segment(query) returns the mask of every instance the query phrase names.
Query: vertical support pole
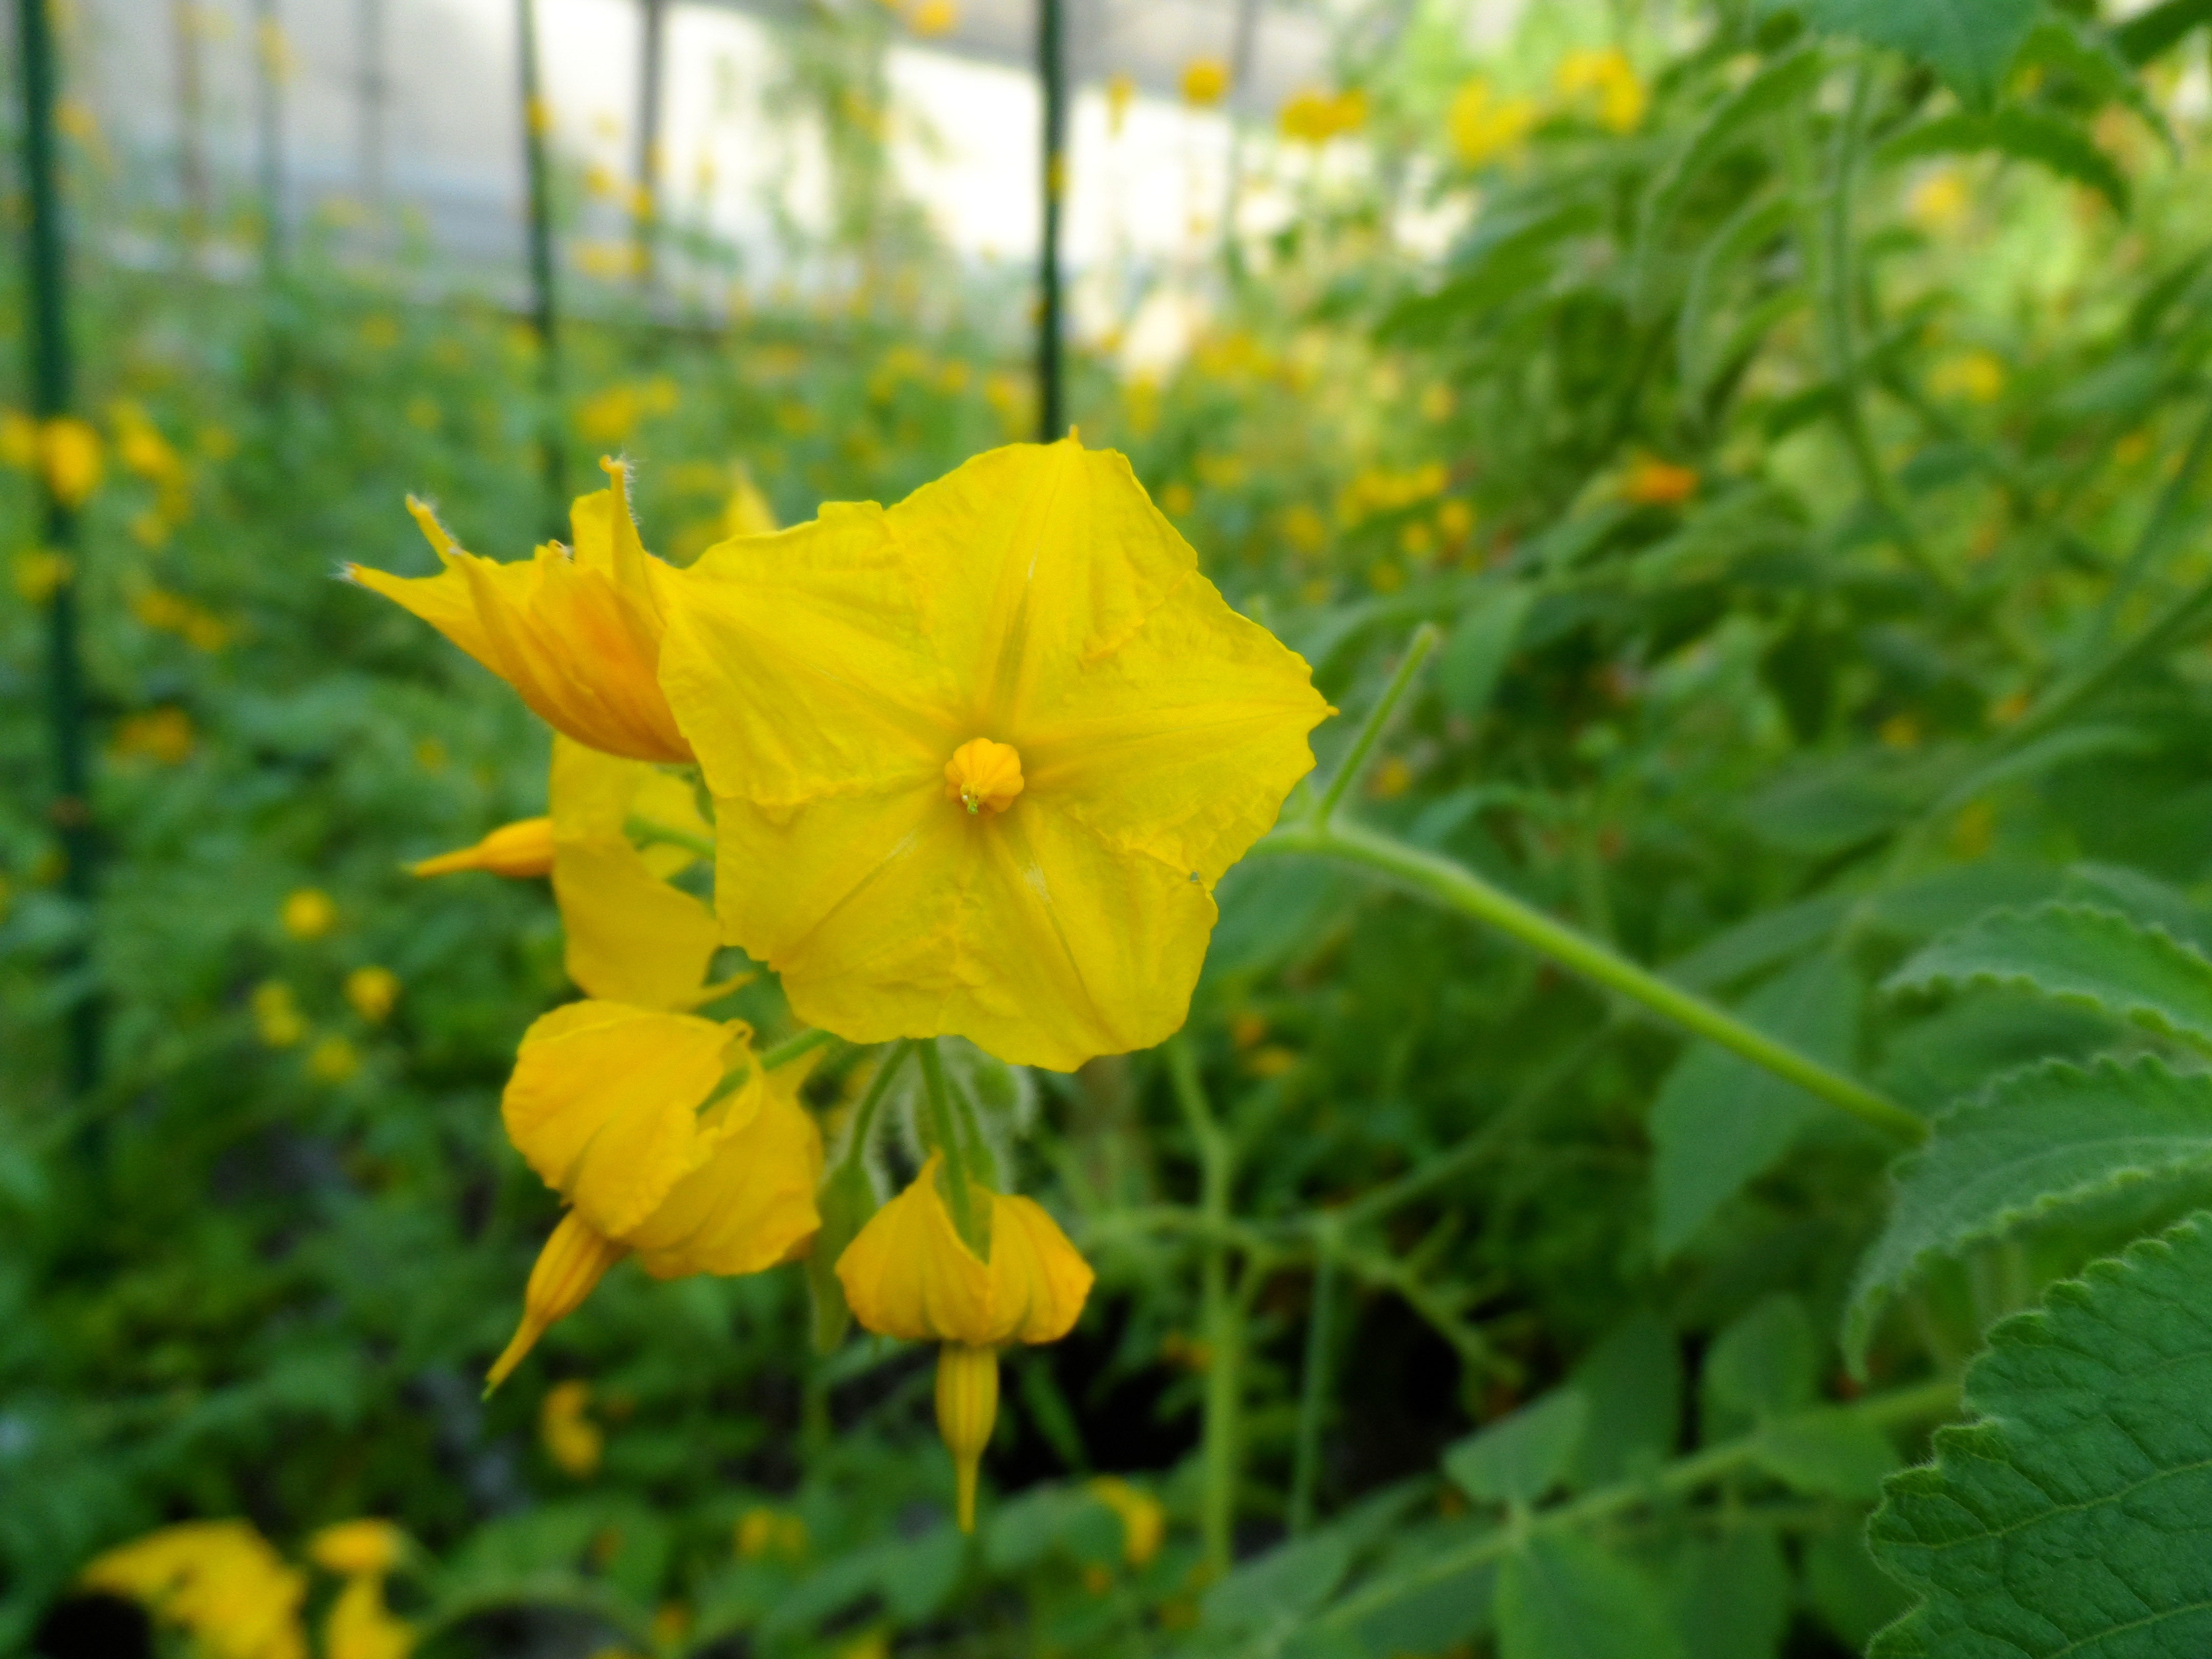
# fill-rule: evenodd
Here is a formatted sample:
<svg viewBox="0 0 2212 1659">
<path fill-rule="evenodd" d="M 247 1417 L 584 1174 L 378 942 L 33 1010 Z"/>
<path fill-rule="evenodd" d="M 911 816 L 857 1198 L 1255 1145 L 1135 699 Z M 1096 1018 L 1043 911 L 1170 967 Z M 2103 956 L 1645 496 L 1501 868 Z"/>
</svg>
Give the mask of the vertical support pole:
<svg viewBox="0 0 2212 1659">
<path fill-rule="evenodd" d="M 170 0 L 176 75 L 178 178 L 182 210 L 182 236 L 187 251 L 196 250 L 206 229 L 210 205 L 204 145 L 204 100 L 201 67 L 202 18 L 198 0 Z"/>
<path fill-rule="evenodd" d="M 1039 0 L 1038 45 L 1042 112 L 1042 218 L 1036 344 L 1040 442 L 1051 443 L 1065 435 L 1063 328 L 1060 243 L 1066 181 L 1066 70 L 1063 32 L 1063 0 Z"/>
<path fill-rule="evenodd" d="M 650 284 L 654 276 L 661 195 L 664 46 L 667 0 L 641 0 L 641 64 L 636 128 L 636 149 L 632 216 L 636 271 L 641 284 Z"/>
<path fill-rule="evenodd" d="M 386 193 L 386 110 L 389 82 L 386 73 L 384 0 L 357 0 L 357 29 L 359 121 L 359 183 L 364 203 L 381 207 Z"/>
<path fill-rule="evenodd" d="M 285 41 L 275 0 L 255 0 L 257 85 L 256 111 L 259 196 L 261 204 L 264 280 L 275 281 L 282 267 L 284 241 L 284 182 L 282 147 L 283 125 L 283 77 L 285 71 Z"/>
<path fill-rule="evenodd" d="M 559 420 L 560 375 L 550 184 L 545 143 L 551 119 L 539 85 L 534 0 L 517 0 L 518 53 L 528 210 L 528 257 L 532 286 L 532 322 L 538 342 L 541 401 L 539 437 L 541 464 L 548 495 L 549 524 L 556 535 L 563 531 L 567 494 Z"/>
<path fill-rule="evenodd" d="M 68 415 L 73 395 L 67 325 L 65 255 L 53 115 L 58 75 L 48 0 L 18 0 L 18 40 L 21 80 L 27 220 L 26 256 L 33 410 L 41 425 Z M 81 933 L 57 966 L 64 980 L 81 980 L 88 964 L 94 858 L 76 581 L 72 576 L 58 584 L 50 599 L 47 663 L 56 793 L 50 811 L 63 860 L 63 890 L 77 908 Z M 95 1087 L 99 1078 L 100 1006 L 96 993 L 87 985 L 69 1006 L 65 1033 L 65 1076 L 71 1094 L 82 1096 Z M 67 559 L 79 550 L 75 512 L 44 482 L 44 533 L 48 548 Z"/>
<path fill-rule="evenodd" d="M 1237 228 L 1243 185 L 1243 152 L 1249 85 L 1255 61 L 1259 0 L 1237 0 L 1232 40 L 1230 88 L 1224 109 L 1228 125 L 1228 149 L 1222 223 L 1223 256 L 1231 283 L 1241 286 L 1244 274 L 1243 248 Z"/>
</svg>

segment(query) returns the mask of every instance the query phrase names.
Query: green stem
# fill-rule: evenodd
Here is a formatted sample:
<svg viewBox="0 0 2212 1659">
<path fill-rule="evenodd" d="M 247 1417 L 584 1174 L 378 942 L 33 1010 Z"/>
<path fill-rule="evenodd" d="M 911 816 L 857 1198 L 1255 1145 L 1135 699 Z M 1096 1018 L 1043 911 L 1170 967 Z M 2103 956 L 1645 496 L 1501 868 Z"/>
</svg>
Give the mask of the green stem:
<svg viewBox="0 0 2212 1659">
<path fill-rule="evenodd" d="M 1204 1404 L 1200 1519 L 1203 1568 L 1210 1578 L 1225 1574 L 1231 1563 L 1240 1447 L 1241 1311 L 1229 1284 L 1229 1246 L 1221 1236 L 1229 1218 L 1234 1170 L 1234 1149 L 1212 1112 L 1187 1042 L 1178 1036 L 1164 1046 L 1175 1095 L 1194 1141 L 1201 1169 L 1201 1214 L 1212 1231 L 1201 1262 L 1201 1320 L 1208 1355 Z"/>
<path fill-rule="evenodd" d="M 2093 619 L 2090 635 L 2091 647 L 2102 643 L 2124 603 L 2149 568 L 2206 460 L 2212 453 L 2212 404 L 2209 404 L 2177 471 L 2166 484 L 2112 587 Z"/>
<path fill-rule="evenodd" d="M 1360 773 L 1370 753 L 1414 676 L 1441 636 L 1435 623 L 1425 623 L 1411 635 L 1404 657 L 1385 690 L 1369 713 L 1351 748 L 1309 816 L 1310 823 L 1326 827 L 1344 795 Z"/>
<path fill-rule="evenodd" d="M 1337 1235 L 1334 1220 L 1324 1217 L 1316 1222 L 1316 1259 L 1306 1336 L 1288 1519 L 1289 1531 L 1294 1537 L 1310 1529 L 1313 1520 L 1322 1434 L 1330 1388 L 1334 1308 L 1337 1298 Z"/>
<path fill-rule="evenodd" d="M 1254 856 L 1327 856 L 1383 873 L 1431 901 L 1498 927 L 1568 968 L 1620 994 L 1871 1125 L 1910 1143 L 1923 1139 L 1927 1128 L 1918 1117 L 1863 1085 L 1840 1075 L 1791 1047 L 1749 1026 L 1729 1012 L 1660 977 L 1502 890 L 1455 862 L 1409 847 L 1358 825 L 1330 825 L 1305 822 L 1281 825 L 1252 848 Z"/>
<path fill-rule="evenodd" d="M 944 1161 L 945 1193 L 955 1229 L 980 1259 L 988 1260 L 989 1243 L 981 1232 L 970 1189 L 967 1162 L 961 1145 L 936 1038 L 920 1039 L 917 1044 L 937 1152 Z"/>
<path fill-rule="evenodd" d="M 713 860 L 717 851 L 712 837 L 701 836 L 632 814 L 624 820 L 625 836 L 634 842 L 647 844 L 660 843 L 677 847 L 703 859 Z"/>
<path fill-rule="evenodd" d="M 764 1050 L 760 1057 L 763 1070 L 773 1071 L 796 1060 L 820 1048 L 841 1041 L 835 1034 L 824 1030 L 815 1029 L 804 1031 Z"/>
<path fill-rule="evenodd" d="M 1652 1474 L 1605 1486 L 1581 1498 L 1525 1516 L 1519 1527 L 1499 1527 L 1459 1548 L 1432 1555 L 1418 1566 L 1363 1587 L 1334 1605 L 1314 1622 L 1324 1628 L 1354 1626 L 1397 1601 L 1468 1571 L 1522 1546 L 1529 1536 L 1586 1527 L 1655 1499 L 1692 1492 L 1752 1463 L 1761 1449 L 1765 1431 L 1761 1431 L 1675 1460 Z M 1944 1415 L 1955 1408 L 1960 1389 L 1955 1379 L 1943 1378 L 1832 1408 L 1881 1430 Z"/>
<path fill-rule="evenodd" d="M 849 1168 L 861 1164 L 883 1101 L 888 1097 L 889 1090 L 915 1045 L 912 1039 L 902 1039 L 894 1044 L 880 1063 L 854 1114 L 840 1166 Z"/>
</svg>

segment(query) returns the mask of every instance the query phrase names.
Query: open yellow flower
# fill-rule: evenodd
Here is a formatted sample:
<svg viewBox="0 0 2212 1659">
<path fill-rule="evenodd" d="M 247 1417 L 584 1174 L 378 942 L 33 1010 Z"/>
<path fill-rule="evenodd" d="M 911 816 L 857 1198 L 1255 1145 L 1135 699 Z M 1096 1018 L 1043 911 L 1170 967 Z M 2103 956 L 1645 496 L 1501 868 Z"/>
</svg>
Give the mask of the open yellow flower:
<svg viewBox="0 0 2212 1659">
<path fill-rule="evenodd" d="M 872 1218 L 840 1258 L 836 1269 L 855 1320 L 881 1335 L 941 1343 L 936 1396 L 940 1431 L 956 1462 L 958 1525 L 971 1532 L 978 1465 L 996 1416 L 998 1346 L 1011 1342 L 1044 1343 L 1065 1335 L 1081 1312 L 1095 1274 L 1050 1216 L 1032 1200 L 970 1186 L 970 1199 L 987 1200 L 981 1229 L 988 1245 L 981 1256 L 961 1238 L 940 1188 L 940 1158 L 933 1154 L 911 1186 Z"/>
<path fill-rule="evenodd" d="M 818 1130 L 798 1097 L 805 1062 L 765 1072 L 754 1054 L 746 1025 L 592 1000 L 569 1005 L 539 1018 L 526 1035 L 501 1104 L 506 1129 L 526 1161 L 571 1205 L 533 1269 L 520 1327 L 489 1374 L 490 1387 L 505 1379 L 550 1324 L 579 1306 L 608 1267 L 629 1252 L 654 1277 L 755 1273 L 802 1255 L 820 1224 L 813 1198 L 823 1161 Z"/>
<path fill-rule="evenodd" d="M 301 1572 L 287 1565 L 251 1523 L 235 1520 L 187 1522 L 167 1527 L 98 1557 L 82 1575 L 83 1586 L 138 1601 L 160 1620 L 184 1627 L 214 1659 L 306 1659 L 306 1644 L 299 1617 L 307 1584 Z"/>
<path fill-rule="evenodd" d="M 1301 659 L 1226 605 L 1119 456 L 1069 441 L 987 453 L 894 507 L 831 503 L 811 524 L 708 550 L 669 611 L 661 680 L 716 800 L 717 902 L 726 939 L 777 969 L 799 1017 L 857 1042 L 957 1033 L 1006 1060 L 1069 1070 L 1093 1055 L 1152 1045 L 1182 1024 L 1216 915 L 1213 883 L 1273 822 L 1284 795 L 1313 764 L 1305 734 L 1328 712 Z"/>
<path fill-rule="evenodd" d="M 691 758 L 655 680 L 665 608 L 680 573 L 646 552 L 629 511 L 624 470 L 605 461 L 612 488 L 578 498 L 572 509 L 573 550 L 547 543 L 530 562 L 498 562 L 460 550 L 426 505 L 411 498 L 407 504 L 444 566 L 437 576 L 410 580 L 351 564 L 346 575 L 413 611 L 514 687 L 527 705 L 556 729 L 593 748 L 635 759 L 679 763 Z"/>
</svg>

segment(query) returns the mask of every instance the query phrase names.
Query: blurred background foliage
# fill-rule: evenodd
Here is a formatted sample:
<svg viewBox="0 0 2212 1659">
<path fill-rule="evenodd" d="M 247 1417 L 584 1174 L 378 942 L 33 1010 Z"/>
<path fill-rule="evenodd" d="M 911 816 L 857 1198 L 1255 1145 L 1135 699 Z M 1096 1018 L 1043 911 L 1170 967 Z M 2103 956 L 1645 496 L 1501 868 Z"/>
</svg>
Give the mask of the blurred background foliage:
<svg viewBox="0 0 2212 1659">
<path fill-rule="evenodd" d="M 428 496 L 466 547 L 514 558 L 555 523 L 542 435 L 572 489 L 627 453 L 647 545 L 684 563 L 766 503 L 787 523 L 828 499 L 892 499 L 1036 422 L 1023 283 L 938 246 L 884 161 L 883 56 L 915 19 L 854 0 L 779 25 L 776 114 L 830 135 L 826 265 L 848 276 L 713 311 L 622 275 L 586 283 L 551 381 L 526 314 L 306 227 L 262 270 L 210 276 L 181 213 L 134 194 L 81 125 L 66 147 L 82 431 L 42 431 L 10 393 L 0 486 L 13 587 L 0 605 L 0 1646 L 144 1652 L 149 1631 L 70 1586 L 100 1553 L 170 1522 L 244 1518 L 276 1550 L 239 1571 L 331 1653 L 1231 1653 L 1806 1656 L 1854 1651 L 1907 1603 L 1861 1541 L 1880 1476 L 1920 1455 L 1986 1325 L 2186 1200 L 2123 1194 L 1929 1277 L 1875 1328 L 1863 1376 L 1837 1345 L 1855 1265 L 1883 1221 L 1885 1140 L 1484 930 L 1347 866 L 1255 856 L 1221 884 L 1222 921 L 1181 1047 L 1036 1078 L 1043 1110 L 1019 1165 L 1101 1273 L 1077 1334 L 1013 1361 L 975 1544 L 950 1528 L 951 1473 L 928 1421 L 929 1355 L 872 1340 L 817 1357 L 798 1274 L 656 1285 L 623 1268 L 489 1401 L 477 1396 L 556 1204 L 505 1145 L 495 1103 L 523 1026 L 566 994 L 556 914 L 541 884 L 408 878 L 402 866 L 544 809 L 545 735 L 505 689 L 400 612 L 330 578 L 339 562 L 427 568 L 402 497 Z M 1881 980 L 1926 941 L 1995 906 L 2066 897 L 2209 939 L 2208 671 L 2187 597 L 2205 577 L 2212 164 L 2199 12 L 1982 5 L 1949 46 L 1876 0 L 1537 7 L 1480 52 L 1450 0 L 1331 11 L 1334 73 L 1247 134 L 1249 167 L 1294 180 L 1296 212 L 1261 231 L 1197 226 L 1184 282 L 1204 320 L 1175 362 L 1132 370 L 1112 331 L 1071 344 L 1068 409 L 1088 444 L 1121 448 L 1230 599 L 1304 652 L 1343 720 L 1317 736 L 1325 774 L 1425 622 L 1443 641 L 1359 781 L 1349 814 L 1468 868 L 1923 1113 L 2020 1060 L 2112 1047 L 2116 1021 L 2004 988 L 1898 997 Z M 61 583 L 84 617 L 100 885 L 88 909 L 57 885 L 42 649 Z M 321 1528 L 386 1516 L 411 1540 L 374 1583 L 406 1628 L 336 1615 L 356 1574 L 301 1562 Z M 88 994 L 104 1010 L 106 1074 L 90 1095 L 65 1091 L 63 1012 Z M 79 551 L 40 542 L 40 474 L 83 500 Z M 152 1633 L 213 1655 L 272 1655 L 213 1614 Z M 866 1074 L 848 1057 L 812 1085 L 832 1120 Z M 177 252 L 151 263 L 102 255 L 126 223 Z M 790 1027 L 768 983 L 745 1006 L 771 1041 Z M 1809 1421 L 1795 1461 L 1761 1432 Z M 9 288 L 9 374 L 27 330 Z"/>
</svg>

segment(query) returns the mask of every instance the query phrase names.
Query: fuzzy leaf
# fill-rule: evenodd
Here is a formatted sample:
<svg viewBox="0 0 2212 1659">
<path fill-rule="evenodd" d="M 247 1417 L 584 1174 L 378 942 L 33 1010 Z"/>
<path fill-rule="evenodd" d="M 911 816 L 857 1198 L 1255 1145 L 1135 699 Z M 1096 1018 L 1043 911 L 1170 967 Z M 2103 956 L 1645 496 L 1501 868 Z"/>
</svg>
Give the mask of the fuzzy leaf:
<svg viewBox="0 0 2212 1659">
<path fill-rule="evenodd" d="M 1884 988 L 1893 992 L 1925 990 L 1945 985 L 1998 984 L 2027 988 L 2061 1001 L 2093 1006 L 2212 1052 L 2212 961 L 2166 933 L 2100 908 L 2053 903 L 2025 911 L 1999 911 L 1929 945 L 1893 975 Z"/>
<path fill-rule="evenodd" d="M 1966 1403 L 1977 1421 L 1937 1431 L 1935 1464 L 1893 1477 L 1869 1532 L 1877 1561 L 1922 1600 L 1873 1643 L 1873 1659 L 2003 1655 L 2008 1659 L 2179 1659 L 2212 1651 L 2212 1419 L 2203 1404 L 2212 1395 L 2212 1216 L 2203 1212 L 2052 1289 L 2040 1310 L 2002 1322 L 1966 1376 Z"/>
<path fill-rule="evenodd" d="M 1845 1354 L 1856 1370 L 1881 1305 L 1933 1260 L 1998 1237 L 2038 1218 L 2098 1199 L 2131 1183 L 2212 1171 L 2212 1075 L 2177 1073 L 2155 1057 L 2125 1062 L 2107 1059 L 2087 1067 L 2061 1061 L 2001 1077 L 1982 1097 L 1956 1105 L 1936 1119 L 1929 1144 L 1900 1159 L 1895 1169 L 1896 1198 L 1888 1224 L 1862 1263 L 1845 1322 Z"/>
</svg>

